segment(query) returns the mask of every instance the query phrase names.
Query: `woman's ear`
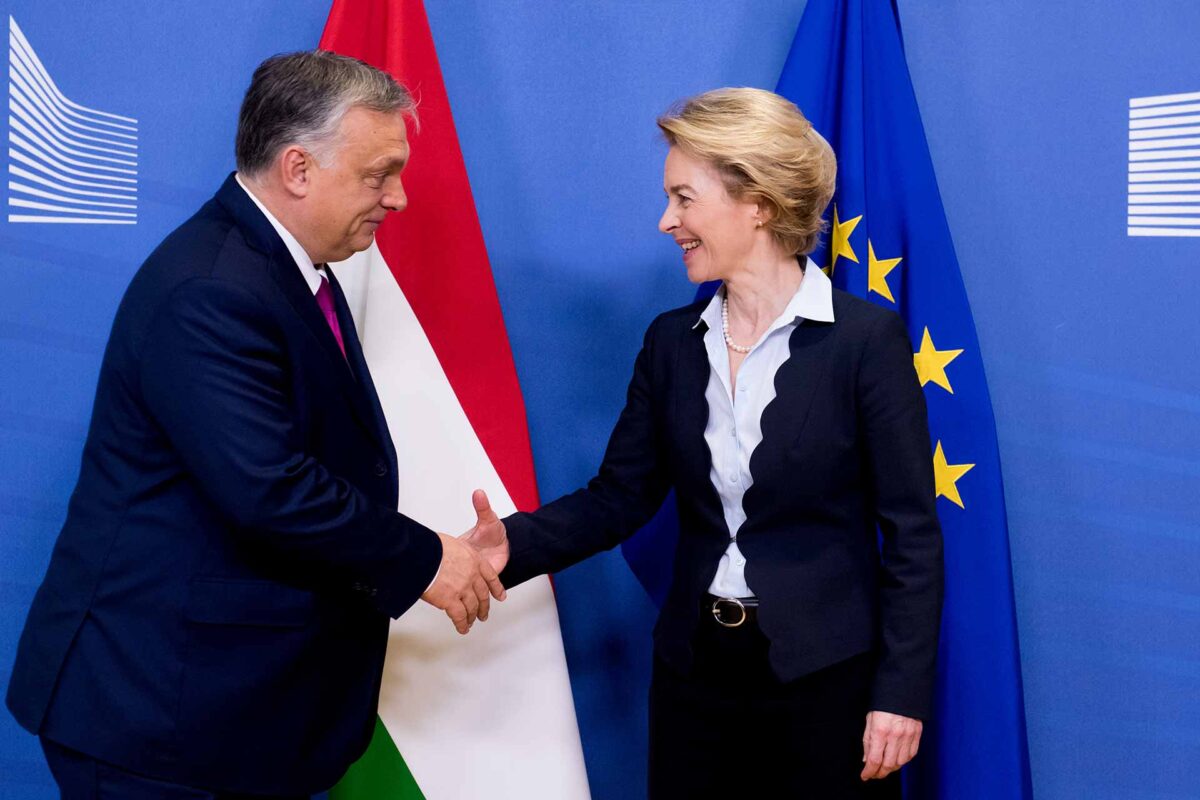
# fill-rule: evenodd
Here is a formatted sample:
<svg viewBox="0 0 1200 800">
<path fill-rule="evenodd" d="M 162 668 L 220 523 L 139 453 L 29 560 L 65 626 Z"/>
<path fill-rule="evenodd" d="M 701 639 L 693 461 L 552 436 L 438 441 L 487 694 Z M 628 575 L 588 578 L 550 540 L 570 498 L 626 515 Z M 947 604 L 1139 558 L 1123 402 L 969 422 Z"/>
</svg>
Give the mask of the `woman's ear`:
<svg viewBox="0 0 1200 800">
<path fill-rule="evenodd" d="M 761 228 L 767 225 L 774 217 L 774 209 L 768 204 L 761 201 L 756 204 L 756 209 L 753 215 L 756 227 Z"/>
</svg>

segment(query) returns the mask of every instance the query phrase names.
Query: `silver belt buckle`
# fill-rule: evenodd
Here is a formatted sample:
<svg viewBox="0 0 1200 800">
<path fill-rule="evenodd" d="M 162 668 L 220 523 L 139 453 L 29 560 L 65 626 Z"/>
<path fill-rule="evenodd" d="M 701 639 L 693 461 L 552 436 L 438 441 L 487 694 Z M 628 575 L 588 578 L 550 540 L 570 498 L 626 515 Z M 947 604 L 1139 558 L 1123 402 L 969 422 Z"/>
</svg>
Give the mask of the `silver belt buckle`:
<svg viewBox="0 0 1200 800">
<path fill-rule="evenodd" d="M 719 598 L 714 600 L 711 608 L 714 619 L 723 627 L 732 628 L 740 627 L 747 620 L 747 613 L 744 604 L 736 598 Z M 725 602 L 734 605 L 741 612 L 740 618 L 733 622 L 727 622 L 722 618 L 721 607 Z"/>
</svg>

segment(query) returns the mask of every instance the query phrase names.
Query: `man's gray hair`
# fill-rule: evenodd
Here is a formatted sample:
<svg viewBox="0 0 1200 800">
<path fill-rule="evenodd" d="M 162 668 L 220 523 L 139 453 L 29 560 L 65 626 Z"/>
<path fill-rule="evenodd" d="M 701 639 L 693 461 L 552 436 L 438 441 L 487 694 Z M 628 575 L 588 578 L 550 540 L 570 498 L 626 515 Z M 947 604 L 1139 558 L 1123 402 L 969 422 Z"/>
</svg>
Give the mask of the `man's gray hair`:
<svg viewBox="0 0 1200 800">
<path fill-rule="evenodd" d="M 334 155 L 335 139 L 343 117 L 352 107 L 362 107 L 379 112 L 401 112 L 416 121 L 416 104 L 410 93 L 390 75 L 359 60 L 330 52 L 318 50 L 277 55 L 267 59 L 256 69 L 241 106 L 236 141 L 236 160 L 239 173 L 252 177 L 265 170 L 284 147 L 297 144 L 307 150 L 325 167 Z"/>
</svg>

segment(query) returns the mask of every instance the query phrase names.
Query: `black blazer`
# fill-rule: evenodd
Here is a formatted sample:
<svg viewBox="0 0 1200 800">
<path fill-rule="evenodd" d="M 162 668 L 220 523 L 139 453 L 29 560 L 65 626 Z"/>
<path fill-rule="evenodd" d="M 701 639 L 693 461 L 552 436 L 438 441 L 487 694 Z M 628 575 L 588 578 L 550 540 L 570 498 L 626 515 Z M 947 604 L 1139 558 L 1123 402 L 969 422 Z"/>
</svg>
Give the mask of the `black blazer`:
<svg viewBox="0 0 1200 800">
<path fill-rule="evenodd" d="M 931 449 L 923 394 L 914 371 L 910 341 L 899 315 L 834 289 L 834 323 L 803 321 L 790 336 L 790 356 L 775 376 L 777 396 L 762 413 L 763 440 L 749 462 L 753 483 L 742 499 L 747 518 L 738 535 L 739 548 L 747 558 L 746 580 L 760 600 L 759 625 L 770 641 L 769 662 L 782 680 L 791 680 L 860 653 L 875 650 L 878 659 L 871 707 L 926 720 L 930 715 L 942 595 L 942 540 L 935 508 Z M 729 534 L 710 474 L 710 454 L 703 435 L 709 414 L 704 392 L 711 372 L 703 340 L 706 324 L 696 324 L 705 302 L 662 314 L 651 324 L 635 364 L 625 406 L 612 434 L 599 474 L 585 488 L 538 509 L 506 518 L 512 560 L 501 577 L 508 587 L 539 573 L 557 571 L 629 537 L 654 514 L 672 486 L 676 491 L 680 528 L 672 584 L 655 629 L 656 652 L 670 665 L 686 674 L 692 662 L 691 641 L 699 619 L 700 602 L 729 543 Z"/>
<path fill-rule="evenodd" d="M 218 790 L 272 794 L 308 794 L 329 787 L 364 750 L 373 731 L 390 614 L 397 617 L 419 598 L 438 569 L 442 546 L 434 533 L 397 513 L 396 456 L 344 297 L 332 282 L 347 354 L 344 358 L 300 272 L 275 230 L 231 176 L 212 200 L 164 241 L 138 271 L 120 304 L 105 353 L 79 478 L 45 578 L 35 597 L 20 642 L 6 702 L 23 727 L 106 762 L 163 779 Z"/>
</svg>

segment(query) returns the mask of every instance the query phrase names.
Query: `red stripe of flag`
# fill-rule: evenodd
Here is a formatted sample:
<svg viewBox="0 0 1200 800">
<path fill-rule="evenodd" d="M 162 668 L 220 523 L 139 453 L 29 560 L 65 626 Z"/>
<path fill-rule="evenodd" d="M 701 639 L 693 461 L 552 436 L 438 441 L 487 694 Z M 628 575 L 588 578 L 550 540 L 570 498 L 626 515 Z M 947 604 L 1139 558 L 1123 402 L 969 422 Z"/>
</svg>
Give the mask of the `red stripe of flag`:
<svg viewBox="0 0 1200 800">
<path fill-rule="evenodd" d="M 390 215 L 376 233 L 378 246 L 425 332 L 470 423 L 518 509 L 531 510 L 539 505 L 523 400 L 453 118 L 422 0 L 334 0 L 319 48 L 357 58 L 386 71 L 410 89 L 419 100 L 420 131 L 411 136 L 412 157 L 403 177 L 411 205 L 404 212 Z"/>
</svg>

